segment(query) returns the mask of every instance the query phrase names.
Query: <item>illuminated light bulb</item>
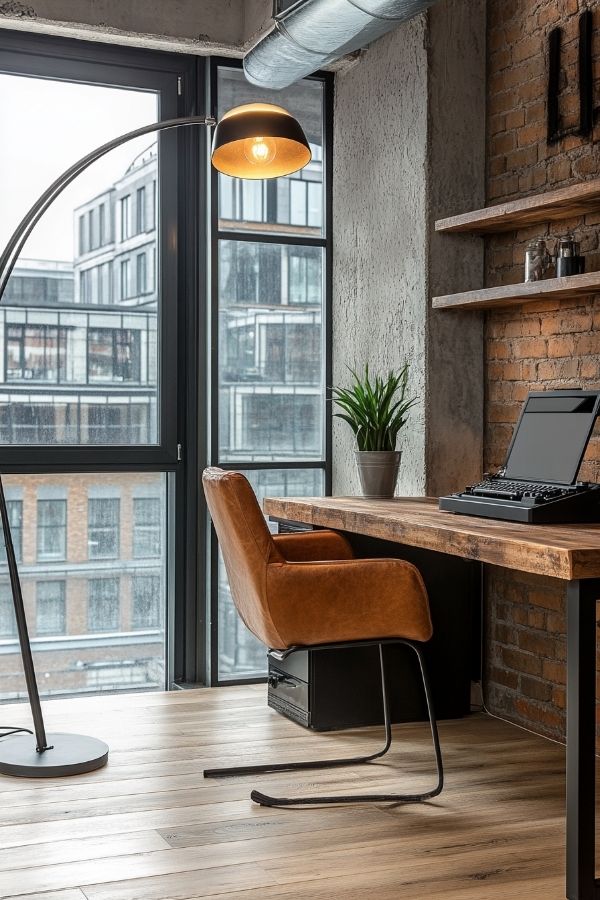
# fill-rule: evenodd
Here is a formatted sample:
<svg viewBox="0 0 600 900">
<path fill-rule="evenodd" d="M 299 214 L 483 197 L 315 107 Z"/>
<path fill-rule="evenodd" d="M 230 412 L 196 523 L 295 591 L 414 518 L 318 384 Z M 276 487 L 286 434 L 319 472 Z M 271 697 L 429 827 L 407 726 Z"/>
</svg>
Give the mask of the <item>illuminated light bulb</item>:
<svg viewBox="0 0 600 900">
<path fill-rule="evenodd" d="M 255 165 L 265 165 L 271 162 L 275 158 L 276 152 L 275 142 L 272 138 L 257 137 L 248 139 L 243 141 L 244 154 L 249 163 Z"/>
</svg>

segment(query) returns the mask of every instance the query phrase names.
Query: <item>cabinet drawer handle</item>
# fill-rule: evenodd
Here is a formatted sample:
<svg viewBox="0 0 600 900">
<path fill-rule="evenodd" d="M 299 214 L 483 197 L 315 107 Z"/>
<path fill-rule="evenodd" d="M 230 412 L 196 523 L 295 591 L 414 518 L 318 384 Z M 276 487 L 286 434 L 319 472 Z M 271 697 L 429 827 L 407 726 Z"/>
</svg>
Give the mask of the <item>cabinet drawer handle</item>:
<svg viewBox="0 0 600 900">
<path fill-rule="evenodd" d="M 277 688 L 279 685 L 284 684 L 290 687 L 294 688 L 298 687 L 298 683 L 292 679 L 287 676 L 278 674 L 269 674 L 268 679 L 268 683 L 270 687 Z"/>
</svg>

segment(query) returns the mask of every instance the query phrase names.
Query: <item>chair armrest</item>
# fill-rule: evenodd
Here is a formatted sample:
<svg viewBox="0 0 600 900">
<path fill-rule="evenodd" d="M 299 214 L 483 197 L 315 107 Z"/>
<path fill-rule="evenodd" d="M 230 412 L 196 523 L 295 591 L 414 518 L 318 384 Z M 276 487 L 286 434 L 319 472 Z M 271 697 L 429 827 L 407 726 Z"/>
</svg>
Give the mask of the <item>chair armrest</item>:
<svg viewBox="0 0 600 900">
<path fill-rule="evenodd" d="M 427 593 L 421 575 L 415 566 L 405 560 L 381 558 L 325 562 L 272 563 L 267 566 L 267 596 L 270 615 L 281 642 L 280 647 L 393 637 L 425 642 L 431 637 L 432 629 Z"/>
<path fill-rule="evenodd" d="M 274 535 L 273 539 L 276 547 L 286 561 L 293 562 L 328 560 L 346 560 L 354 558 L 354 554 L 350 544 L 342 535 L 330 530 L 316 530 L 282 535 Z"/>
</svg>

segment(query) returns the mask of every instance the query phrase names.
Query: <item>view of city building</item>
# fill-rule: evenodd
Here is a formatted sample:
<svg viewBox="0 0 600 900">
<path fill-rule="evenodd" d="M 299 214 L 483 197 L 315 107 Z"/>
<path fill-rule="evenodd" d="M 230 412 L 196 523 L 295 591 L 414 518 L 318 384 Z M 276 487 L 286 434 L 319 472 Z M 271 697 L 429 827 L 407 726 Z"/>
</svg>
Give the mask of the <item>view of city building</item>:
<svg viewBox="0 0 600 900">
<path fill-rule="evenodd" d="M 325 475 L 322 468 L 280 468 L 277 464 L 324 459 L 324 345 L 323 322 L 324 275 L 324 190 L 322 84 L 306 81 L 293 86 L 277 101 L 299 116 L 311 145 L 312 161 L 301 171 L 273 181 L 238 180 L 220 174 L 218 211 L 219 365 L 219 461 L 237 465 L 247 475 L 260 501 L 267 495 L 322 495 Z M 266 649 L 250 634 L 236 612 L 230 596 L 222 560 L 219 571 L 218 635 L 220 679 L 256 677 L 266 671 Z M 261 99 L 239 70 L 219 68 L 219 114 L 237 104 Z M 249 463 L 260 463 L 268 468 L 243 469 Z"/>
<path fill-rule="evenodd" d="M 73 212 L 76 254 L 73 262 L 20 259 L 9 283 L 0 312 L 0 442 L 7 444 L 153 444 L 157 438 L 156 146 L 134 159 L 120 180 Z M 4 482 L 40 689 L 45 694 L 165 687 L 164 621 L 165 617 L 165 478 L 159 474 L 5 475 Z M 21 699 L 25 693 L 10 586 L 6 573 L 0 581 L 0 699 Z"/>
</svg>

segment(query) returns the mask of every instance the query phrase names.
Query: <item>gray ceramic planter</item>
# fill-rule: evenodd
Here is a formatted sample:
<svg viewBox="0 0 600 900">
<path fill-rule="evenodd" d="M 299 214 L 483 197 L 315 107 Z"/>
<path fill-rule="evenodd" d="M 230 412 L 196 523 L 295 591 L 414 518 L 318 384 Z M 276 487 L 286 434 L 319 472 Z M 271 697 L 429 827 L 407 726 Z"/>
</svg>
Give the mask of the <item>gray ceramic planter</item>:
<svg viewBox="0 0 600 900">
<path fill-rule="evenodd" d="M 372 499 L 388 499 L 394 497 L 402 451 L 362 451 L 354 450 L 355 456 L 360 479 L 363 496 Z"/>
</svg>

